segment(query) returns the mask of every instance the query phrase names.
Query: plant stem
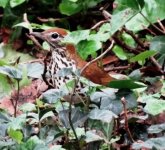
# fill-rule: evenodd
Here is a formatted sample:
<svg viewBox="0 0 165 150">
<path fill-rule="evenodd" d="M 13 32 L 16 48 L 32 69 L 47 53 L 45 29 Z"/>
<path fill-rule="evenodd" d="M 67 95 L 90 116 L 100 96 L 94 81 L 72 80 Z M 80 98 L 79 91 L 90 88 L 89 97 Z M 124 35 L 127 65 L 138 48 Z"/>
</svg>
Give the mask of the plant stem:
<svg viewBox="0 0 165 150">
<path fill-rule="evenodd" d="M 19 99 L 20 87 L 19 82 L 20 84 L 20 80 L 17 80 L 17 96 L 15 100 L 14 109 L 14 117 L 18 116 L 17 115 L 17 106 Z"/>
<path fill-rule="evenodd" d="M 78 137 L 74 128 L 74 126 L 72 122 L 72 110 L 73 96 L 76 91 L 76 86 L 79 80 L 80 79 L 75 79 L 75 83 L 72 95 L 71 94 L 71 99 L 69 105 L 69 110 L 68 117 L 70 126 L 74 134 L 77 144 L 77 148 L 80 150 L 81 150 L 80 147 L 79 141 Z"/>
</svg>

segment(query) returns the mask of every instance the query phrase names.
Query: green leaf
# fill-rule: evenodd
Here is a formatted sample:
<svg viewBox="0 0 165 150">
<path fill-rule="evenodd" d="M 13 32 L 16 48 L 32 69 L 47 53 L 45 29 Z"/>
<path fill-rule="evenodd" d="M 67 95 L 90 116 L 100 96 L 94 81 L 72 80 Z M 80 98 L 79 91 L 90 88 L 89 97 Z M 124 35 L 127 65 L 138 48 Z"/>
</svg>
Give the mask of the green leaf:
<svg viewBox="0 0 165 150">
<path fill-rule="evenodd" d="M 77 30 L 79 31 L 74 31 L 70 33 L 64 38 L 63 42 L 66 43 L 70 43 L 76 45 L 81 41 L 84 40 L 88 38 L 90 33 L 90 30 Z"/>
<path fill-rule="evenodd" d="M 135 56 L 130 59 L 131 62 L 144 61 L 146 61 L 144 60 L 152 56 L 153 56 L 158 52 L 152 51 L 144 51 L 146 52 L 141 52 L 141 53 Z"/>
<path fill-rule="evenodd" d="M 138 82 L 136 82 L 132 80 L 126 79 L 128 80 L 118 80 L 112 81 L 107 85 L 112 88 L 123 89 L 134 89 L 138 88 L 147 87 L 143 84 Z"/>
<path fill-rule="evenodd" d="M 135 1 L 129 0 L 124 0 L 126 1 L 122 0 L 118 0 L 114 1 L 116 2 L 118 6 L 117 9 L 118 10 L 122 10 L 128 8 L 132 8 L 134 10 L 138 10 L 136 11 L 140 10 L 141 10 L 141 9 L 144 5 L 144 0 L 133 0 Z"/>
<path fill-rule="evenodd" d="M 40 121 L 44 120 L 46 118 L 55 116 L 53 115 L 55 114 L 51 111 L 49 111 L 43 115 L 40 119 Z"/>
<path fill-rule="evenodd" d="M 49 89 L 51 90 L 47 90 L 47 91 L 43 93 L 43 100 L 48 103 L 55 103 L 59 101 L 62 97 L 66 95 L 66 93 L 57 89 Z"/>
<path fill-rule="evenodd" d="M 13 139 L 15 140 L 20 144 L 23 138 L 23 135 L 21 131 L 17 130 L 9 129 L 8 132 L 9 136 Z"/>
<path fill-rule="evenodd" d="M 22 71 L 18 69 L 11 66 L 0 66 L 0 73 L 8 76 L 17 80 L 23 79 L 22 78 Z"/>
<path fill-rule="evenodd" d="M 120 90 L 113 96 L 109 95 L 105 96 L 100 96 L 100 98 L 98 96 L 99 100 L 101 98 L 101 104 L 100 109 L 103 109 L 110 110 L 116 114 L 118 115 L 119 114 L 123 111 L 123 104 L 121 102 L 121 98 L 123 98 L 123 96 L 126 100 L 126 105 L 127 109 L 131 109 L 132 108 L 137 107 L 137 98 L 134 92 L 133 92 L 129 90 L 123 89 L 124 90 Z"/>
<path fill-rule="evenodd" d="M 0 0 L 0 7 L 1 7 L 5 8 L 9 0 Z"/>
<path fill-rule="evenodd" d="M 119 59 L 123 60 L 127 60 L 127 55 L 126 54 L 120 46 L 114 46 L 113 50 L 112 50 Z"/>
<path fill-rule="evenodd" d="M 101 141 L 105 139 L 99 135 L 98 135 L 93 131 L 87 131 L 86 133 L 86 137 L 85 141 L 88 143 L 96 141 Z"/>
<path fill-rule="evenodd" d="M 137 11 L 133 10 L 129 8 L 126 9 L 121 11 L 120 11 L 115 14 L 112 15 L 112 18 L 110 24 L 111 24 L 111 28 L 109 28 L 109 30 L 112 36 L 116 31 L 120 30 L 120 28 L 126 24 L 131 18 L 137 14 Z"/>
<path fill-rule="evenodd" d="M 6 96 L 9 95 L 10 95 L 11 91 L 12 91 L 12 87 L 11 82 L 9 85 L 9 80 L 7 79 L 5 75 L 0 74 L 0 86 L 1 84 L 0 89 L 0 99 L 1 99 Z"/>
<path fill-rule="evenodd" d="M 27 29 L 32 29 L 32 27 L 30 23 L 26 22 L 23 22 L 19 23 L 13 26 L 14 27 L 23 27 Z"/>
<path fill-rule="evenodd" d="M 23 104 L 21 107 L 20 105 L 20 110 L 24 112 L 26 112 L 35 111 L 36 109 L 36 108 L 35 104 L 30 103 L 27 103 Z"/>
<path fill-rule="evenodd" d="M 12 8 L 17 6 L 25 2 L 27 0 L 10 0 L 10 5 Z"/>
<path fill-rule="evenodd" d="M 8 127 L 14 130 L 21 130 L 25 124 L 26 122 L 26 116 L 27 115 L 23 114 L 15 118 L 13 118 L 12 117 L 11 122 L 9 122 Z"/>
<path fill-rule="evenodd" d="M 117 114 L 116 116 L 112 111 L 107 110 L 93 109 L 89 114 L 89 118 L 92 119 L 96 120 L 100 120 L 100 121 L 109 123 L 115 118 L 117 118 Z"/>
<path fill-rule="evenodd" d="M 151 138 L 145 141 L 146 142 L 139 143 L 135 143 L 137 142 L 133 143 L 132 148 L 135 149 L 143 149 L 147 148 L 148 149 L 152 149 L 163 150 L 165 146 L 165 141 L 164 143 L 165 139 L 165 136 L 161 136 L 163 137 L 153 138 Z"/>
<path fill-rule="evenodd" d="M 84 123 L 87 119 L 87 115 L 84 111 L 83 113 L 79 108 L 72 108 L 71 116 L 71 120 L 73 124 L 74 128 L 75 128 L 83 124 L 84 124 Z M 69 114 L 69 109 L 65 110 L 63 110 L 59 112 L 59 117 L 62 123 L 65 128 L 70 128 L 70 123 L 68 118 Z"/>
<path fill-rule="evenodd" d="M 77 3 L 70 1 L 66 0 L 62 0 L 62 1 L 59 6 L 59 9 L 61 13 L 69 16 L 77 13 L 81 11 L 83 8 L 81 4 L 82 3 Z"/>
<path fill-rule="evenodd" d="M 157 19 L 163 20 L 165 17 L 165 10 L 164 1 L 160 0 L 145 0 L 145 4 L 141 12 L 149 21 L 149 23 L 140 13 L 135 16 L 127 23 L 126 22 L 126 27 L 130 30 L 136 31 L 143 30 L 145 26 L 146 29 L 150 24 L 150 23 L 151 22 L 151 23 L 153 23 L 157 22 Z"/>
<path fill-rule="evenodd" d="M 42 75 L 44 71 L 44 65 L 40 63 L 35 62 L 37 63 L 32 63 L 22 64 L 18 67 L 23 68 L 24 66 L 27 70 L 27 76 L 29 77 L 36 78 L 40 78 L 41 80 L 42 76 Z"/>
<path fill-rule="evenodd" d="M 144 106 L 144 111 L 152 115 L 154 115 L 154 116 L 159 114 L 163 112 L 164 110 L 165 112 L 165 101 L 163 100 L 161 100 L 151 97 L 152 98 L 148 100 L 145 107 Z"/>
<path fill-rule="evenodd" d="M 151 134 L 155 134 L 165 131 L 165 123 L 160 124 L 152 125 L 148 128 L 148 133 Z"/>
<path fill-rule="evenodd" d="M 150 45 L 150 49 L 154 50 L 154 51 L 158 52 L 163 55 L 165 54 L 165 36 L 155 36 L 152 40 Z"/>
<path fill-rule="evenodd" d="M 87 59 L 88 56 L 93 54 L 94 53 L 98 50 L 101 49 L 102 45 L 101 42 L 97 41 L 91 41 L 93 40 L 89 41 L 84 40 L 84 41 L 79 42 L 77 45 L 78 53 L 80 54 L 81 58 L 86 59 Z"/>
<path fill-rule="evenodd" d="M 91 40 L 99 42 L 99 41 L 102 42 L 106 42 L 110 37 L 110 33 L 106 33 L 98 32 L 99 33 L 89 35 L 88 41 L 89 40 Z"/>
</svg>

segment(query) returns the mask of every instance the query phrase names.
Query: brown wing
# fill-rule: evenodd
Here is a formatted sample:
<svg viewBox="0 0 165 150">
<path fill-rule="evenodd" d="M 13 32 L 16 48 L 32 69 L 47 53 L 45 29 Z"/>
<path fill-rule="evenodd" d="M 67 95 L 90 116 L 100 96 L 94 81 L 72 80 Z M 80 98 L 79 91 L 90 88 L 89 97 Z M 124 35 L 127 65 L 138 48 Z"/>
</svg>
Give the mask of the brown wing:
<svg viewBox="0 0 165 150">
<path fill-rule="evenodd" d="M 93 82 L 99 84 L 103 85 L 107 85 L 110 81 L 114 80 L 109 74 L 97 66 L 97 63 L 94 63 L 90 65 L 83 71 L 82 75 Z"/>
<path fill-rule="evenodd" d="M 83 71 L 82 75 L 93 82 L 98 84 L 107 85 L 110 81 L 114 80 L 109 74 L 100 68 L 98 67 L 97 62 L 95 62 L 91 64 Z M 87 62 L 80 58 L 80 57 L 77 53 L 74 46 L 72 45 L 67 45 L 67 49 L 68 57 L 71 57 L 69 58 L 74 59 L 78 68 L 81 69 L 87 64 Z"/>
</svg>

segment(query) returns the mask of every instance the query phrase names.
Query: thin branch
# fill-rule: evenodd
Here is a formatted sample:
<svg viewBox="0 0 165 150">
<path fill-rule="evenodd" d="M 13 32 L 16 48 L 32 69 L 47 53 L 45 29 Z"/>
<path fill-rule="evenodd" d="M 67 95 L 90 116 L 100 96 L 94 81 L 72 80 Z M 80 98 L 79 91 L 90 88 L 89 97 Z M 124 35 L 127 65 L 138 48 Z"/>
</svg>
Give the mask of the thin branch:
<svg viewBox="0 0 165 150">
<path fill-rule="evenodd" d="M 133 38 L 143 49 L 145 47 L 143 43 L 133 32 L 129 30 L 124 27 L 123 26 L 123 30 Z"/>
<path fill-rule="evenodd" d="M 115 67 L 106 67 L 104 70 L 109 72 L 110 71 L 123 70 L 130 68 L 131 65 L 129 63 L 127 66 L 123 66 Z"/>
<path fill-rule="evenodd" d="M 32 40 L 35 44 L 36 45 L 41 49 L 44 50 L 43 48 L 35 37 L 31 35 L 26 34 L 26 36 Z M 30 23 L 27 17 L 27 14 L 25 13 L 24 12 L 23 17 L 24 22 L 25 22 L 30 25 Z M 33 29 L 31 28 L 29 28 L 29 33 L 32 33 L 33 31 Z"/>
<path fill-rule="evenodd" d="M 104 10 L 103 9 L 102 13 L 105 19 L 107 20 L 111 19 L 112 16 L 108 11 Z"/>
<path fill-rule="evenodd" d="M 164 32 L 165 34 L 165 28 L 159 18 L 157 21 L 159 25 Z"/>
<path fill-rule="evenodd" d="M 17 80 L 17 95 L 15 100 L 14 109 L 14 117 L 18 116 L 17 115 L 17 107 L 19 99 L 20 89 L 20 82 L 21 81 Z"/>
<path fill-rule="evenodd" d="M 116 44 L 117 44 L 123 48 L 127 50 L 135 53 L 135 54 L 139 54 L 140 52 L 144 51 L 144 49 L 136 48 L 131 47 L 129 46 L 121 40 L 114 35 L 113 38 L 115 40 Z"/>
<path fill-rule="evenodd" d="M 93 30 L 102 25 L 102 24 L 107 22 L 107 20 L 104 20 L 100 21 L 92 27 L 91 26 L 91 30 Z"/>
<path fill-rule="evenodd" d="M 126 100 L 123 96 L 121 99 L 121 101 L 123 105 L 124 112 L 125 124 L 125 129 L 127 132 L 132 142 L 135 142 L 131 133 L 129 129 L 128 119 L 127 112 L 126 104 Z"/>
<path fill-rule="evenodd" d="M 163 72 L 162 67 L 152 55 L 150 58 L 150 59 L 152 62 L 158 69 L 162 74 L 164 74 L 164 70 Z"/>
<path fill-rule="evenodd" d="M 151 30 L 143 25 L 142 24 L 143 29 L 147 30 L 149 33 L 155 36 L 156 36 L 156 33 L 155 33 Z"/>
<path fill-rule="evenodd" d="M 149 20 L 141 11 L 140 13 L 149 24 L 150 24 L 157 30 L 163 34 L 165 34 L 165 32 L 160 29 Z"/>
<path fill-rule="evenodd" d="M 106 54 L 113 48 L 115 42 L 113 41 L 115 40 L 112 40 L 110 45 L 101 55 L 89 62 L 81 69 L 80 74 L 82 74 L 85 69 L 90 65 L 100 59 Z"/>
<path fill-rule="evenodd" d="M 37 19 L 41 22 L 45 23 L 46 22 L 51 22 L 49 21 L 53 22 L 62 20 L 62 18 L 52 18 L 44 19 L 46 18 L 37 17 Z"/>
</svg>

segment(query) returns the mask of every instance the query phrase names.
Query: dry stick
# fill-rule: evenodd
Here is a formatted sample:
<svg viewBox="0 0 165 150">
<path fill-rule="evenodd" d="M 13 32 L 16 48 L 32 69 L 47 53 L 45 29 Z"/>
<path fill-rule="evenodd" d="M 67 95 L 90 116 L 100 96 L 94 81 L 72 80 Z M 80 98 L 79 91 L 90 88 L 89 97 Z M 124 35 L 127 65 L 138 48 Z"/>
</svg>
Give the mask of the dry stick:
<svg viewBox="0 0 165 150">
<path fill-rule="evenodd" d="M 53 18 L 45 19 L 46 18 L 37 17 L 38 20 L 45 23 L 46 22 L 53 21 L 51 22 L 60 21 L 62 19 L 60 18 L 55 18 L 57 19 Z"/>
<path fill-rule="evenodd" d="M 159 25 L 164 32 L 165 34 L 165 28 L 159 18 L 157 21 Z"/>
<path fill-rule="evenodd" d="M 131 65 L 129 63 L 127 66 L 123 66 L 115 67 L 111 68 L 113 67 L 107 68 L 104 69 L 104 70 L 109 72 L 110 71 L 123 70 L 130 68 Z"/>
<path fill-rule="evenodd" d="M 143 25 L 142 24 L 143 29 L 147 30 L 149 33 L 155 36 L 156 36 L 156 33 L 155 33 L 151 30 Z"/>
<path fill-rule="evenodd" d="M 128 120 L 127 111 L 126 104 L 126 100 L 123 96 L 121 99 L 121 101 L 123 105 L 124 112 L 125 126 L 125 130 L 127 131 L 130 138 L 132 142 L 135 142 L 129 129 Z"/>
<path fill-rule="evenodd" d="M 123 26 L 123 30 L 133 38 L 142 48 L 145 47 L 143 43 L 133 32 L 129 30 L 124 27 Z"/>
<path fill-rule="evenodd" d="M 43 48 L 35 37 L 31 35 L 26 34 L 26 36 L 32 40 L 35 44 L 36 45 L 41 49 L 43 50 Z M 27 15 L 28 14 L 24 13 L 23 17 L 24 23 L 25 21 L 28 25 L 29 24 L 30 27 L 30 22 L 28 20 Z M 31 28 L 29 28 L 29 33 L 32 33 L 33 31 L 33 29 Z"/>
<path fill-rule="evenodd" d="M 103 20 L 99 22 L 92 27 L 91 26 L 91 30 L 93 30 L 102 25 L 102 24 L 107 22 L 107 20 Z"/>
<path fill-rule="evenodd" d="M 74 93 L 76 93 L 76 85 L 78 84 L 79 80 L 80 79 L 75 79 L 75 83 L 73 91 L 71 95 L 71 100 L 69 104 L 69 111 L 68 115 L 69 123 L 73 132 L 76 139 L 77 144 L 77 148 L 80 150 L 81 150 L 81 149 L 78 137 L 75 128 L 74 130 L 74 126 L 72 122 L 72 106 Z"/>
<path fill-rule="evenodd" d="M 117 44 L 123 48 L 135 53 L 135 54 L 139 54 L 142 50 L 143 52 L 143 49 L 141 49 L 137 48 L 139 49 L 135 48 L 129 46 L 125 43 L 116 37 L 114 35 L 113 38 L 115 40 L 116 44 Z"/>
<path fill-rule="evenodd" d="M 17 105 L 19 100 L 20 88 L 20 80 L 17 80 L 17 93 L 16 100 L 14 106 L 14 117 L 18 116 L 17 115 Z"/>
<path fill-rule="evenodd" d="M 112 15 L 108 12 L 105 10 L 103 10 L 102 13 L 106 20 L 107 18 L 107 20 L 111 19 Z"/>
<path fill-rule="evenodd" d="M 141 11 L 140 13 L 148 23 L 149 23 L 157 30 L 163 34 L 165 34 L 165 32 L 160 29 L 149 20 Z"/>
<path fill-rule="evenodd" d="M 113 41 L 115 40 L 112 40 L 110 45 L 101 55 L 89 62 L 81 69 L 80 74 L 82 74 L 85 69 L 90 65 L 96 61 L 100 59 L 106 54 L 113 48 L 115 42 Z"/>
<path fill-rule="evenodd" d="M 152 55 L 150 58 L 150 59 L 152 62 L 158 69 L 162 74 L 164 74 L 164 70 L 163 72 L 162 67 L 156 60 Z"/>
</svg>

